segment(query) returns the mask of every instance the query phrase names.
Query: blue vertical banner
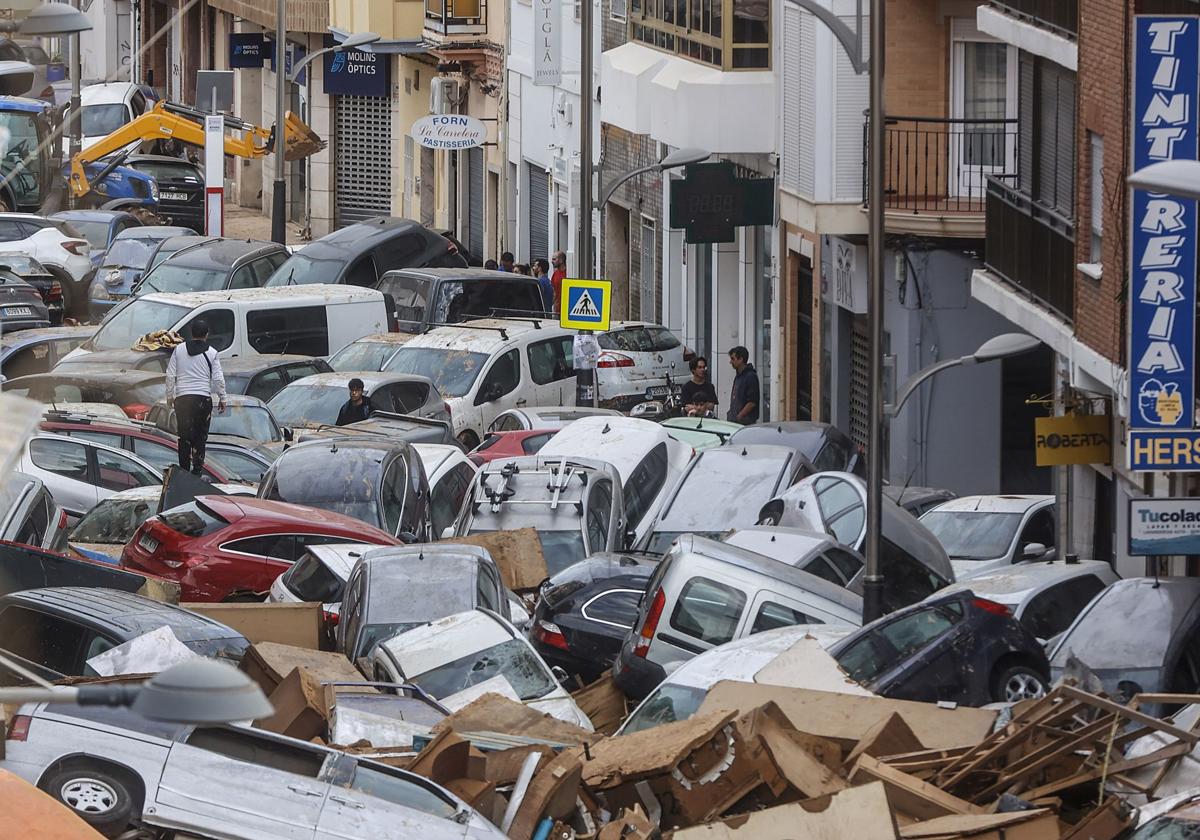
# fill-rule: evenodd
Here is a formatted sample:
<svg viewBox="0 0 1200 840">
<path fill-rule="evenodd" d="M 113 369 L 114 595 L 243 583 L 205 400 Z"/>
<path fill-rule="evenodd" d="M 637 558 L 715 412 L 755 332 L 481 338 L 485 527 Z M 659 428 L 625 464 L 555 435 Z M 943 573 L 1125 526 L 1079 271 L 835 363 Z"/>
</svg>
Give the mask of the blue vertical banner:
<svg viewBox="0 0 1200 840">
<path fill-rule="evenodd" d="M 1195 431 L 1194 375 L 1196 307 L 1197 201 L 1132 190 L 1129 287 L 1130 465 L 1133 470 L 1200 469 L 1200 432 Z M 1137 16 L 1135 20 L 1134 87 L 1132 122 L 1133 171 L 1164 160 L 1198 158 L 1197 98 L 1200 91 L 1200 18 L 1187 16 Z"/>
</svg>

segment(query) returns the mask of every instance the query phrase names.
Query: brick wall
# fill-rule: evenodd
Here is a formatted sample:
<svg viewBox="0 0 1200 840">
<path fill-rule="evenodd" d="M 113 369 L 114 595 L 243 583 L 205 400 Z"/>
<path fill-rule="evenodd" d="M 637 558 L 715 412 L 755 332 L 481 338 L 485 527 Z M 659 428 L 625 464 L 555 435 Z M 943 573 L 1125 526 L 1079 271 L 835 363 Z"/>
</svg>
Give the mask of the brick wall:
<svg viewBox="0 0 1200 840">
<path fill-rule="evenodd" d="M 888 0 L 886 24 L 886 109 L 889 114 L 938 117 L 946 115 L 948 67 L 949 22 L 941 13 L 942 4 L 928 0 Z"/>
<path fill-rule="evenodd" d="M 1124 354 L 1125 281 L 1127 273 L 1125 173 L 1128 167 L 1129 59 L 1128 49 L 1130 0 L 1080 0 L 1078 51 L 1076 263 L 1091 263 L 1092 195 L 1091 132 L 1103 138 L 1101 280 L 1096 280 L 1077 270 L 1075 292 L 1075 318 L 1077 338 L 1114 362 L 1122 363 Z"/>
<path fill-rule="evenodd" d="M 630 209 L 630 261 L 628 278 L 613 277 L 615 299 L 628 301 L 628 319 L 660 320 L 662 297 L 662 233 L 665 222 L 662 204 L 662 175 L 655 173 L 648 173 L 628 181 L 618 189 L 611 201 Z M 615 175 L 648 165 L 659 159 L 658 144 L 647 135 L 634 134 L 604 122 L 601 127 L 601 178 L 605 184 Z M 654 294 L 657 312 L 641 312 L 642 271 L 641 266 L 642 217 L 653 219 L 656 228 Z M 601 254 L 601 268 L 607 276 L 605 255 Z"/>
</svg>

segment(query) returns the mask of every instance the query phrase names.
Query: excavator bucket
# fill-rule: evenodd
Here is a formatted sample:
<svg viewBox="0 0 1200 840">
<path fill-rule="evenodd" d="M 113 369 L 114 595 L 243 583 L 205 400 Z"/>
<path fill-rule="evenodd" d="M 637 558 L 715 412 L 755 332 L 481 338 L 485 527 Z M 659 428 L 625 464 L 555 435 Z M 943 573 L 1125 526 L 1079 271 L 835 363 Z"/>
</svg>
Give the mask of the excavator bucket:
<svg viewBox="0 0 1200 840">
<path fill-rule="evenodd" d="M 313 130 L 291 111 L 285 113 L 286 142 L 284 151 L 286 160 L 299 160 L 313 155 L 324 149 L 327 143 L 318 136 Z"/>
</svg>

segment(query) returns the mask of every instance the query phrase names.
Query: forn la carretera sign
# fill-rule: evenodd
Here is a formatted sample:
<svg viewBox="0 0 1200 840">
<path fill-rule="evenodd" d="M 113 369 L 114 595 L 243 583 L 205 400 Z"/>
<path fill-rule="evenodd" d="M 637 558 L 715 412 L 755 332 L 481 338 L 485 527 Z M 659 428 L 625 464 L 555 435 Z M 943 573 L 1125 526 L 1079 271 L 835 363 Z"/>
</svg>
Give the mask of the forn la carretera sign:
<svg viewBox="0 0 1200 840">
<path fill-rule="evenodd" d="M 483 145 L 487 137 L 487 129 L 483 122 L 476 118 L 458 114 L 449 114 L 443 115 L 433 114 L 419 119 L 413 123 L 410 133 L 414 140 L 423 147 L 446 150 L 468 149 Z"/>
<path fill-rule="evenodd" d="M 1132 470 L 1200 470 L 1200 431 L 1195 430 L 1194 371 L 1196 300 L 1197 201 L 1135 189 L 1132 193 L 1129 302 L 1130 418 L 1129 455 Z M 1193 16 L 1137 16 L 1135 22 L 1134 81 L 1132 124 L 1133 171 L 1159 161 L 1197 158 L 1197 97 L 1200 92 L 1200 18 Z"/>
</svg>

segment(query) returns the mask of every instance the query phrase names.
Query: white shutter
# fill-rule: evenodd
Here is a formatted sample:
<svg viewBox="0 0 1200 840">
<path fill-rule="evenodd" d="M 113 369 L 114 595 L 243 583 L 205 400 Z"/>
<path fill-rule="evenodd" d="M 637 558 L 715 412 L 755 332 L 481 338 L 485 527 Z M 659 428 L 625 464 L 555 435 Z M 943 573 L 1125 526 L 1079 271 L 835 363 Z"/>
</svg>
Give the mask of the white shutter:
<svg viewBox="0 0 1200 840">
<path fill-rule="evenodd" d="M 869 105 L 868 76 L 856 74 L 845 52 L 839 47 L 836 51 L 834 164 L 834 199 L 842 201 L 862 201 L 864 111 Z M 843 21 L 853 28 L 856 24 L 854 17 L 842 17 Z M 865 15 L 862 24 L 865 30 L 870 25 Z"/>
<path fill-rule="evenodd" d="M 808 12 L 801 14 L 801 33 L 799 54 L 800 62 L 800 96 L 798 136 L 799 156 L 798 187 L 800 194 L 811 197 L 815 195 L 816 126 L 818 118 L 816 111 L 816 26 L 823 26 Z"/>
<path fill-rule="evenodd" d="M 796 192 L 799 186 L 800 150 L 800 128 L 802 117 L 800 105 L 801 72 L 800 68 L 801 52 L 801 13 L 798 7 L 788 2 L 783 3 L 782 55 L 783 60 L 781 94 L 783 98 L 781 109 L 781 144 L 782 158 L 780 164 L 782 185 Z"/>
<path fill-rule="evenodd" d="M 391 113 L 389 97 L 342 95 L 335 97 L 334 115 L 335 133 L 334 165 L 336 192 L 335 227 L 340 227 L 380 215 L 392 215 L 392 170 Z"/>
</svg>

